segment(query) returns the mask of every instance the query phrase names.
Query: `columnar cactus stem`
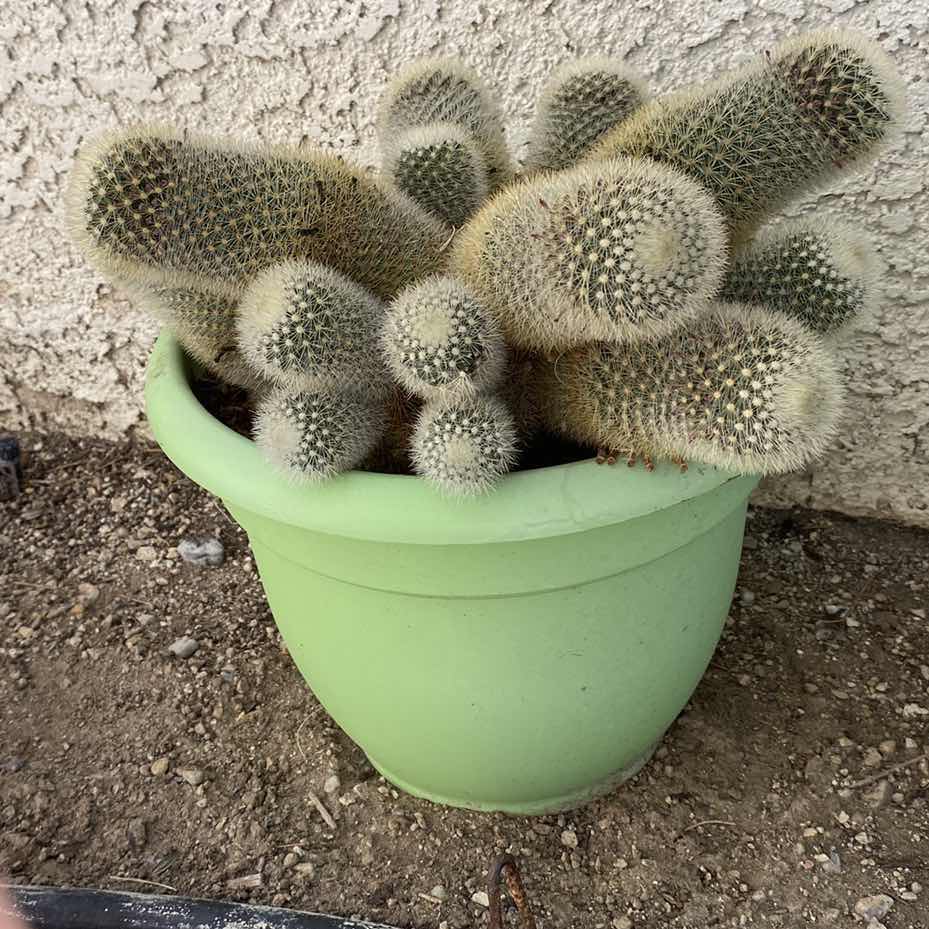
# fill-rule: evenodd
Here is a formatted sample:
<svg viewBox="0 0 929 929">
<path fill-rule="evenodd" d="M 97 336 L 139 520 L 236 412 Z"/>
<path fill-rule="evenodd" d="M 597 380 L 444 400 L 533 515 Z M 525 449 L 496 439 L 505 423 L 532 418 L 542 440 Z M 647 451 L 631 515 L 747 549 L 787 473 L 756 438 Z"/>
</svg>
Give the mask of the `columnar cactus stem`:
<svg viewBox="0 0 929 929">
<path fill-rule="evenodd" d="M 380 356 L 379 335 L 385 311 L 384 304 L 368 291 L 342 274 L 316 262 L 292 261 L 272 266 L 257 276 L 241 300 L 238 321 L 238 343 L 241 351 L 255 369 L 271 382 L 279 385 L 309 389 L 330 386 L 341 386 L 374 392 L 387 390 L 387 370 Z"/>
<path fill-rule="evenodd" d="M 648 94 L 644 82 L 620 60 L 597 56 L 592 56 L 570 62 L 555 70 L 542 89 L 529 139 L 529 145 L 523 168 L 527 172 L 542 170 L 560 170 L 573 165 L 600 137 L 623 121 L 647 99 Z"/>
<path fill-rule="evenodd" d="M 513 165 L 506 146 L 500 110 L 493 96 L 477 73 L 458 59 L 448 57 L 421 59 L 404 68 L 386 88 L 379 103 L 377 132 L 382 150 L 389 160 L 399 133 L 439 122 L 454 124 L 469 134 L 484 157 L 489 188 L 493 191 L 509 181 L 513 173 Z"/>
<path fill-rule="evenodd" d="M 310 259 L 331 265 L 380 295 L 389 296 L 420 275 L 440 270 L 449 230 L 389 184 L 326 153 L 299 148 L 245 146 L 160 128 L 134 128 L 90 142 L 79 153 L 67 197 L 68 217 L 75 239 L 103 274 L 154 287 L 204 287 L 237 298 L 257 272 L 284 259 Z"/>
<path fill-rule="evenodd" d="M 458 236 L 451 262 L 452 270 L 496 316 L 512 346 L 534 350 L 561 350 L 596 339 L 627 340 L 663 333 L 688 314 L 703 309 L 721 281 L 725 251 L 723 223 L 712 198 L 694 182 L 676 171 L 642 160 L 619 158 L 550 175 L 544 175 L 502 191 L 469 222 Z"/>
<path fill-rule="evenodd" d="M 844 401 L 837 364 L 815 335 L 789 317 L 738 304 L 719 304 L 713 311 L 660 338 L 631 344 L 594 343 L 569 353 L 550 364 L 541 386 L 544 419 L 551 427 L 591 446 L 601 446 L 627 455 L 661 456 L 699 462 L 747 473 L 777 473 L 801 468 L 822 453 L 835 433 Z"/>
<path fill-rule="evenodd" d="M 588 153 L 591 160 L 625 155 L 651 158 L 679 169 L 703 183 L 716 199 L 738 239 L 803 191 L 827 182 L 840 172 L 870 159 L 893 134 L 903 115 L 902 85 L 891 62 L 877 44 L 851 32 L 826 31 L 806 34 L 781 43 L 766 58 L 712 84 L 660 98 L 642 108 L 610 132 Z"/>
<path fill-rule="evenodd" d="M 856 316 L 871 309 L 875 300 L 877 259 L 871 244 L 862 233 L 831 220 L 803 219 L 765 229 L 744 248 L 736 252 L 721 286 L 720 300 L 757 303 L 770 310 L 786 313 L 811 329 L 825 333 L 841 328 Z"/>
</svg>

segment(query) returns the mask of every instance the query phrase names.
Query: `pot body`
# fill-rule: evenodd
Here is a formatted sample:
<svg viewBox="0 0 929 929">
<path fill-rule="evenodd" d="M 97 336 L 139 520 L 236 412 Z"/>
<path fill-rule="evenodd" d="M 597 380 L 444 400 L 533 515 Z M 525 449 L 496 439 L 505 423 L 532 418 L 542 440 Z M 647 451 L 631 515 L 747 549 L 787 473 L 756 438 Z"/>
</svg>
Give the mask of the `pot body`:
<svg viewBox="0 0 929 929">
<path fill-rule="evenodd" d="M 353 473 L 316 489 L 289 486 L 254 457 L 258 450 L 205 414 L 193 441 L 177 431 L 194 425 L 183 355 L 163 334 L 153 356 L 146 390 L 151 426 L 166 453 L 195 480 L 219 495 L 248 535 L 274 618 L 301 673 L 329 713 L 388 779 L 407 792 L 449 805 L 526 814 L 574 807 L 608 790 L 638 770 L 691 696 L 718 642 L 736 581 L 748 495 L 757 480 L 693 467 L 687 475 L 661 465 L 654 474 L 584 462 L 509 476 L 486 500 L 462 503 L 445 500 L 417 479 Z"/>
</svg>

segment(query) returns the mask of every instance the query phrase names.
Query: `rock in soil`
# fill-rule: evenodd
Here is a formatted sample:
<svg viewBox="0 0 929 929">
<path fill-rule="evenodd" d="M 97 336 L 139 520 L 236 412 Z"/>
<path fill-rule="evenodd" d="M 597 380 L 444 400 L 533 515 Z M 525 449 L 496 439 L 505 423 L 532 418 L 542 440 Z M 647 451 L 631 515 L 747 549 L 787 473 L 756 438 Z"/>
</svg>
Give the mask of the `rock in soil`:
<svg viewBox="0 0 929 929">
<path fill-rule="evenodd" d="M 223 544 L 219 539 L 211 537 L 199 540 L 191 539 L 183 539 L 177 546 L 178 553 L 185 562 L 199 566 L 219 566 L 223 564 L 225 559 L 225 552 Z"/>
</svg>

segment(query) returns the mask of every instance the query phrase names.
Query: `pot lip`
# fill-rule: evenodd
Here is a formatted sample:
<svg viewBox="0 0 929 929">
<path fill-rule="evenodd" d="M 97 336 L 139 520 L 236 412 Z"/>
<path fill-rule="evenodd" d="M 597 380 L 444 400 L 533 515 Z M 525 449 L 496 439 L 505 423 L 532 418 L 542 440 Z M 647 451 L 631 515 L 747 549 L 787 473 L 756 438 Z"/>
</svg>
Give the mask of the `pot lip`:
<svg viewBox="0 0 929 929">
<path fill-rule="evenodd" d="M 145 387 L 146 408 L 151 429 L 160 447 L 182 472 L 231 506 L 272 520 L 326 534 L 380 542 L 441 545 L 523 541 L 582 532 L 642 517 L 710 492 L 730 482 L 742 482 L 746 498 L 760 478 L 696 464 L 683 474 L 673 464 L 660 462 L 654 472 L 596 465 L 593 459 L 511 474 L 503 478 L 490 495 L 466 500 L 446 498 L 417 477 L 352 471 L 316 487 L 297 485 L 273 470 L 255 444 L 215 419 L 196 399 L 189 384 L 190 364 L 179 343 L 166 328 L 157 339 L 148 364 Z"/>
</svg>

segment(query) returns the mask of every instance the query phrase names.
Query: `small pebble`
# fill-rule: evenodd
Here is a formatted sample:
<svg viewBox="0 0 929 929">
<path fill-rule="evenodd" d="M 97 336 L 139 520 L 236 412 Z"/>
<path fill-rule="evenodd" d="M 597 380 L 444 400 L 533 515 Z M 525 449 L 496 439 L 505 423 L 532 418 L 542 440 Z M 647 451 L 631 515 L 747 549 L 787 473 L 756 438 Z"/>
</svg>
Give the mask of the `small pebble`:
<svg viewBox="0 0 929 929">
<path fill-rule="evenodd" d="M 863 760 L 863 764 L 868 767 L 875 767 L 880 765 L 883 760 L 883 755 L 876 749 L 872 747 L 866 750 Z"/>
<path fill-rule="evenodd" d="M 341 784 L 339 777 L 336 775 L 332 775 L 326 779 L 323 789 L 326 794 L 334 794 L 340 790 Z"/>
<path fill-rule="evenodd" d="M 203 783 L 205 776 L 201 769 L 193 767 L 183 767 L 176 770 L 177 775 L 187 783 L 195 787 Z"/>
<path fill-rule="evenodd" d="M 185 659 L 190 657 L 199 649 L 199 643 L 194 639 L 187 636 L 183 636 L 177 640 L 168 647 L 168 651 L 180 658 Z"/>
<path fill-rule="evenodd" d="M 578 848 L 578 838 L 576 832 L 567 828 L 561 834 L 561 844 L 567 848 L 574 849 Z"/>
<path fill-rule="evenodd" d="M 283 860 L 283 868 L 290 868 L 294 866 L 299 860 L 299 856 L 293 852 L 288 852 L 285 856 Z"/>
<path fill-rule="evenodd" d="M 740 595 L 740 600 L 742 605 L 746 606 L 751 605 L 755 602 L 755 594 L 750 590 L 743 590 Z"/>
<path fill-rule="evenodd" d="M 444 886 L 440 885 L 436 885 L 430 890 L 429 895 L 436 899 L 444 902 L 447 898 L 447 892 Z"/>
<path fill-rule="evenodd" d="M 136 550 L 135 557 L 139 560 L 145 562 L 153 562 L 157 557 L 157 551 L 151 546 L 144 545 L 146 546 L 141 546 Z"/>
<path fill-rule="evenodd" d="M 190 539 L 183 539 L 177 546 L 177 552 L 185 562 L 200 566 L 217 566 L 223 564 L 225 557 L 224 547 L 221 541 L 211 536 L 200 540 Z"/>
<path fill-rule="evenodd" d="M 85 607 L 94 604 L 99 598 L 100 591 L 98 587 L 89 583 L 83 582 L 78 585 L 78 602 Z"/>
<path fill-rule="evenodd" d="M 162 776 L 166 774 L 169 769 L 170 764 L 169 759 L 164 755 L 153 761 L 150 767 L 151 774 L 154 776 Z"/>
<path fill-rule="evenodd" d="M 484 891 L 479 891 L 472 894 L 471 901 L 484 908 L 489 908 L 489 899 L 488 894 Z"/>
<path fill-rule="evenodd" d="M 881 742 L 878 747 L 881 754 L 885 757 L 891 756 L 896 752 L 897 744 L 895 740 L 889 739 Z"/>
<path fill-rule="evenodd" d="M 830 616 L 834 616 L 838 615 L 843 612 L 844 612 L 845 608 L 839 605 L 833 604 L 825 604 L 824 609 L 825 613 Z"/>
<path fill-rule="evenodd" d="M 878 894 L 864 897 L 858 900 L 854 907 L 854 913 L 863 920 L 882 919 L 889 912 L 893 905 L 893 898 L 885 894 Z"/>
<path fill-rule="evenodd" d="M 621 916 L 613 919 L 612 923 L 613 929 L 633 929 L 633 921 L 627 916 Z"/>
<path fill-rule="evenodd" d="M 315 875 L 315 865 L 311 862 L 300 862 L 294 866 L 294 871 L 300 875 L 306 880 L 311 880 Z"/>
</svg>

